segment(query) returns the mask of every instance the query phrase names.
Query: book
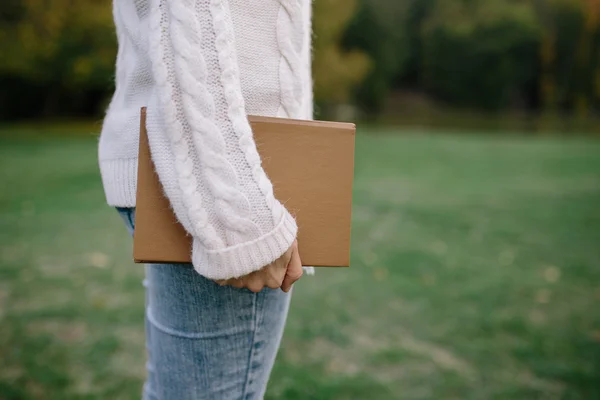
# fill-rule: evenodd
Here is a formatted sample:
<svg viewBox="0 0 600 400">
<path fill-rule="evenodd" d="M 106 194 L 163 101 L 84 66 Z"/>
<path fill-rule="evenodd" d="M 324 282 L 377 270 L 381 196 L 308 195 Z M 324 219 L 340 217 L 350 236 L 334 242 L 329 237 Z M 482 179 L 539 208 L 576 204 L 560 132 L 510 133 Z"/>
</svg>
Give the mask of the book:
<svg viewBox="0 0 600 400">
<path fill-rule="evenodd" d="M 302 262 L 304 266 L 347 267 L 350 263 L 351 212 L 352 206 L 352 189 L 354 166 L 355 126 L 349 123 L 295 120 L 279 118 L 248 116 L 264 170 L 273 184 L 275 197 L 285 206 L 296 219 L 298 226 L 298 244 Z M 146 112 L 144 107 L 141 112 L 136 209 L 133 256 L 136 263 L 191 263 L 191 238 L 177 220 L 163 191 L 152 162 L 145 121 Z"/>
</svg>

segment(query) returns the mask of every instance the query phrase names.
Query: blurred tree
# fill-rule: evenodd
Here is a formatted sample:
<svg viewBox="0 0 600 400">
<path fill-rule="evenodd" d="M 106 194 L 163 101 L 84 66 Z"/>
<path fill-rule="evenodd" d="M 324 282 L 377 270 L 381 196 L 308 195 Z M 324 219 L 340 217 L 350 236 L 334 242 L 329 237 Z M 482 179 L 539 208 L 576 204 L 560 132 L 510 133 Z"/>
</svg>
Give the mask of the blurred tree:
<svg viewBox="0 0 600 400">
<path fill-rule="evenodd" d="M 116 50 L 116 44 L 113 30 L 111 8 L 105 0 L 2 0 L 0 7 L 0 45 L 5 55 L 0 66 L 0 83 L 4 89 L 0 95 L 0 115 L 25 117 L 58 115 L 62 112 L 88 114 L 96 112 L 110 88 Z"/>
<path fill-rule="evenodd" d="M 575 112 L 583 114 L 600 113 L 600 0 L 316 0 L 313 4 L 315 100 L 322 106 L 353 101 L 366 111 L 374 114 L 383 108 L 392 91 L 410 90 L 426 100 L 442 100 L 454 106 Z M 0 118 L 17 118 L 67 116 L 98 116 L 113 89 L 113 73 L 116 43 L 109 0 L 0 0 L 0 47 L 4 56 L 0 69 Z"/>
<path fill-rule="evenodd" d="M 437 1 L 435 9 L 426 22 L 422 30 L 423 51 L 422 70 L 424 87 L 433 95 L 452 104 L 497 109 L 515 104 L 529 106 L 531 102 L 529 83 L 536 80 L 538 59 L 537 55 L 541 40 L 541 27 L 533 8 L 529 3 L 502 1 L 467 1 L 445 0 Z"/>
<path fill-rule="evenodd" d="M 576 111 L 583 114 L 598 106 L 597 91 L 593 82 L 600 66 L 600 0 L 547 0 L 537 4 L 544 23 L 544 40 L 542 44 L 541 60 L 544 72 L 541 87 L 544 106 L 551 109 L 555 108 L 567 111 Z"/>
<path fill-rule="evenodd" d="M 373 62 L 373 66 L 364 81 L 357 89 L 355 95 L 355 100 L 360 107 L 368 112 L 374 113 L 381 109 L 388 95 L 393 88 L 394 82 L 402 73 L 404 64 L 410 53 L 408 47 L 406 31 L 403 27 L 407 8 L 410 2 L 390 2 L 386 0 L 362 0 L 357 11 L 347 28 L 343 40 L 343 46 L 347 49 L 359 49 L 369 55 Z"/>
<path fill-rule="evenodd" d="M 423 46 L 423 36 L 422 34 L 425 24 L 433 13 L 438 0 L 410 0 L 407 9 L 406 21 L 405 26 L 408 45 L 407 63 L 406 68 L 402 77 L 402 85 L 414 88 L 419 88 L 422 84 Z"/>
<path fill-rule="evenodd" d="M 370 65 L 369 57 L 361 51 L 357 50 L 345 51 L 341 46 L 343 33 L 356 8 L 356 2 L 352 0 L 320 0 L 313 3 L 313 28 L 314 34 L 313 53 L 313 68 L 315 99 L 320 105 L 326 107 L 333 103 L 347 103 L 350 99 L 353 87 L 362 81 L 369 69 Z"/>
<path fill-rule="evenodd" d="M 600 81 L 597 79 L 600 78 L 600 0 L 584 0 L 584 12 L 586 16 L 584 27 L 580 62 L 582 67 L 586 69 L 585 73 L 580 83 L 585 93 L 587 99 L 586 104 L 589 104 L 590 108 L 600 112 Z M 585 112 L 589 111 L 586 108 Z"/>
<path fill-rule="evenodd" d="M 556 75 L 554 69 L 554 65 L 556 61 L 556 53 L 555 48 L 556 34 L 553 29 L 550 29 L 546 26 L 542 35 L 542 40 L 540 46 L 540 75 L 539 79 L 540 101 L 538 105 L 549 111 L 555 111 L 557 107 L 557 86 Z M 542 2 L 540 2 L 538 12 L 547 22 L 549 18 Z"/>
<path fill-rule="evenodd" d="M 584 15 L 580 0 L 552 0 L 546 3 L 548 9 L 545 29 L 553 39 L 553 54 L 551 66 L 553 72 L 556 88 L 555 98 L 553 100 L 558 108 L 570 110 L 574 108 L 577 95 L 577 53 L 582 50 L 580 41 L 583 31 Z"/>
</svg>

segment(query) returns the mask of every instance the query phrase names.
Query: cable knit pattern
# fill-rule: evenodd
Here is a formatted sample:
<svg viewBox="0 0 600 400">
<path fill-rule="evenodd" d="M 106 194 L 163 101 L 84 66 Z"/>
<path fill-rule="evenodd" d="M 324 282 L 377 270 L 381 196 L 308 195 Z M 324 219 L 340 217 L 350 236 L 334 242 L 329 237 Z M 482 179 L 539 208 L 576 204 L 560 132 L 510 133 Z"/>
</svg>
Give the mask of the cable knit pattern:
<svg viewBox="0 0 600 400">
<path fill-rule="evenodd" d="M 176 74 L 180 83 L 183 111 L 192 131 L 192 136 L 206 180 L 216 202 L 215 210 L 227 229 L 240 231 L 251 236 L 260 236 L 260 228 L 249 218 L 250 206 L 247 198 L 239 191 L 236 174 L 232 166 L 225 156 L 225 146 L 224 139 L 214 121 L 214 106 L 211 95 L 208 91 L 206 85 L 207 74 L 205 62 L 200 52 L 193 50 L 201 48 L 200 30 L 198 22 L 194 15 L 194 0 L 171 0 L 167 2 L 170 9 L 172 18 L 170 23 L 172 42 Z M 217 48 L 221 53 L 223 47 L 228 47 L 226 43 L 216 41 Z M 221 17 L 221 21 L 215 20 L 215 27 L 225 23 Z M 226 94 L 233 90 L 228 86 L 224 86 Z M 239 109 L 243 110 L 240 104 Z"/>
<path fill-rule="evenodd" d="M 261 166 L 260 157 L 253 142 L 252 132 L 244 110 L 243 98 L 236 88 L 237 82 L 239 82 L 239 74 L 236 61 L 235 48 L 227 44 L 234 41 L 233 27 L 226 20 L 225 4 L 218 0 L 211 0 L 211 12 L 214 19 L 214 25 L 216 36 L 216 42 L 221 70 L 221 82 L 225 90 L 225 95 L 228 105 L 228 114 L 238 137 L 239 143 L 245 154 L 246 160 L 252 169 L 252 175 L 266 199 L 268 208 L 274 212 L 274 222 L 281 220 L 281 207 L 276 207 L 272 185 Z"/>
<path fill-rule="evenodd" d="M 164 43 L 171 41 L 164 36 L 169 34 L 164 28 L 162 22 L 165 18 L 166 8 L 164 4 L 156 2 L 155 7 L 151 10 L 150 31 L 151 45 L 149 50 L 156 84 L 165 120 L 165 128 L 169 130 L 171 142 L 174 151 L 176 171 L 185 209 L 189 214 L 188 219 L 194 225 L 186 227 L 189 233 L 200 238 L 212 247 L 223 247 L 224 245 L 214 230 L 208 223 L 207 213 L 202 204 L 202 199 L 198 192 L 196 178 L 193 174 L 193 163 L 189 156 L 190 150 L 183 134 L 185 121 L 175 108 L 174 94 L 180 88 L 174 88 L 174 83 L 169 77 L 166 60 L 168 56 L 165 51 Z"/>
<path fill-rule="evenodd" d="M 296 236 L 297 227 L 293 218 L 273 194 L 273 186 L 263 170 L 246 114 L 274 116 L 280 114 L 296 118 L 311 118 L 304 110 L 310 99 L 310 58 L 308 28 L 309 0 L 287 0 L 275 1 L 251 0 L 114 0 L 114 13 L 119 43 L 117 62 L 117 88 L 106 115 L 100 140 L 99 155 L 104 187 L 109 204 L 124 207 L 135 206 L 139 112 L 140 107 L 148 106 L 147 129 L 153 160 L 161 183 L 178 219 L 193 239 L 192 260 L 196 271 L 210 279 L 224 279 L 245 275 L 273 261 L 287 250 Z M 238 47 L 236 38 L 241 32 L 243 47 Z"/>
<path fill-rule="evenodd" d="M 301 106 L 302 92 L 302 78 L 301 76 L 303 68 L 301 56 L 301 52 L 303 47 L 304 27 L 304 21 L 302 5 L 300 0 L 279 0 L 281 5 L 279 12 L 277 23 L 277 37 L 279 48 L 281 53 L 280 70 L 281 100 L 281 104 L 287 118 L 298 118 L 298 114 Z"/>
</svg>

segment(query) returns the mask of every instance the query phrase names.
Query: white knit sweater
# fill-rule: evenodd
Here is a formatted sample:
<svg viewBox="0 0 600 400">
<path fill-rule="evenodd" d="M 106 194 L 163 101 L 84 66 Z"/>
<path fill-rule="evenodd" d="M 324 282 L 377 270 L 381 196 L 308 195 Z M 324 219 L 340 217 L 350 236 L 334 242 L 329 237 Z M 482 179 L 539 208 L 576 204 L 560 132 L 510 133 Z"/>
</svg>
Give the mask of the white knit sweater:
<svg viewBox="0 0 600 400">
<path fill-rule="evenodd" d="M 147 106 L 147 128 L 152 156 L 161 183 L 178 219 L 193 238 L 192 258 L 195 269 L 202 275 L 212 279 L 223 279 L 245 275 L 266 265 L 278 258 L 289 248 L 297 233 L 296 221 L 274 197 L 272 185 L 262 168 L 247 115 L 275 116 L 304 119 L 312 119 L 312 84 L 310 66 L 310 0 L 114 0 L 114 16 L 119 45 L 116 67 L 116 89 L 104 121 L 99 148 L 100 165 L 107 201 L 112 206 L 133 207 L 135 202 L 140 107 Z"/>
</svg>

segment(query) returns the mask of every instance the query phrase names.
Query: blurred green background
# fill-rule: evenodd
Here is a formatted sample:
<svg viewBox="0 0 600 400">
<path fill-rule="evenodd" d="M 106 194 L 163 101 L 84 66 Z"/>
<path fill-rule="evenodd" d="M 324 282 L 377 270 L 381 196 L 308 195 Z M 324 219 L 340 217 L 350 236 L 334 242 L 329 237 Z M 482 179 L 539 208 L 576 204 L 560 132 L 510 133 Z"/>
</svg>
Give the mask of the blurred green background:
<svg viewBox="0 0 600 400">
<path fill-rule="evenodd" d="M 521 121 L 526 127 L 546 130 L 561 122 L 561 128 L 569 127 L 565 120 L 597 120 L 600 107 L 600 6 L 598 0 L 322 0 L 314 2 L 314 72 L 317 115 L 404 122 L 408 120 L 422 124 L 446 114 L 450 117 L 456 112 L 484 115 L 493 120 L 506 120 L 508 116 Z M 4 55 L 0 68 L 0 119 L 101 118 L 112 91 L 116 42 L 109 2 L 97 0 L 3 0 L 0 6 L 0 47 Z"/>
<path fill-rule="evenodd" d="M 351 269 L 322 269 L 297 284 L 286 330 L 266 399 L 600 399 L 600 149 L 600 0 L 315 0 L 314 5 L 314 75 L 318 118 L 358 120 Z M 90 0 L 3 0 L 0 4 L 0 268 L 0 399 L 138 399 L 144 375 L 143 303 L 142 268 L 131 263 L 131 242 L 117 214 L 105 204 L 96 160 L 96 142 L 104 109 L 111 95 L 116 44 L 109 1 Z"/>
</svg>

